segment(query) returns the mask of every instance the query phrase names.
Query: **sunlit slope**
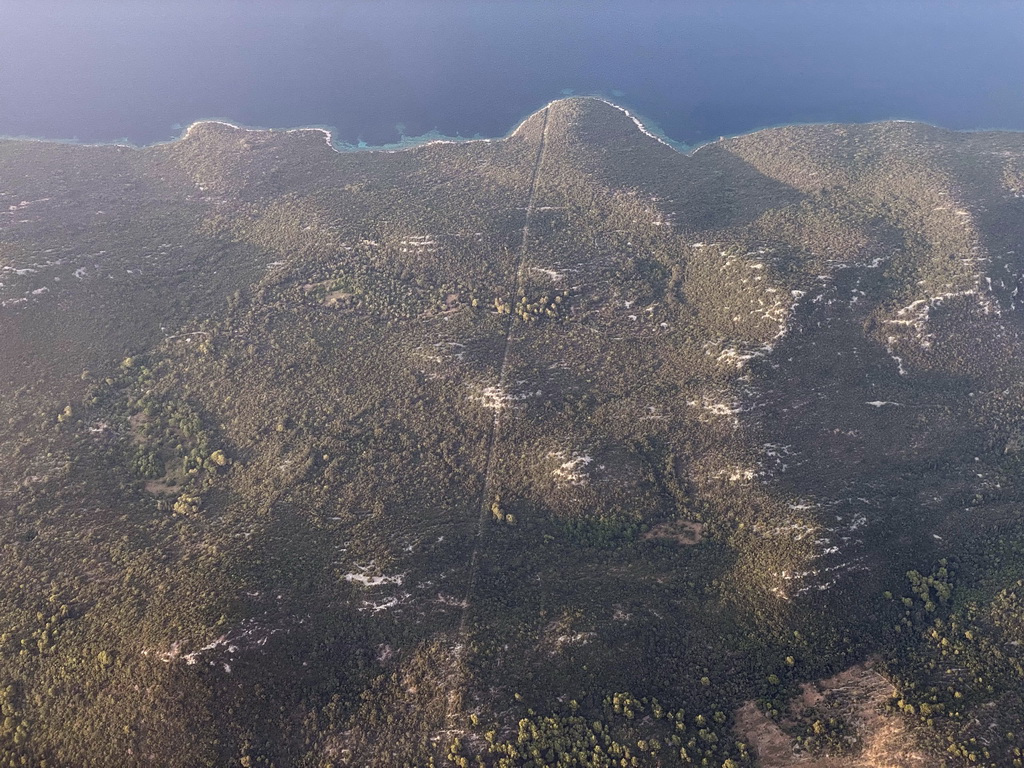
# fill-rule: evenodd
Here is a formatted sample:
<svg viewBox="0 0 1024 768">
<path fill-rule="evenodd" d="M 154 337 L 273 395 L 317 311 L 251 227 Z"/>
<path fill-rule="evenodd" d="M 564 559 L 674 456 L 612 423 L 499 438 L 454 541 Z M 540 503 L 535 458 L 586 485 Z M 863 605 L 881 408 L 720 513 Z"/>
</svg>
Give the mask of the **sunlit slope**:
<svg viewBox="0 0 1024 768">
<path fill-rule="evenodd" d="M 911 124 L 788 127 L 717 142 L 685 157 L 646 134 L 621 110 L 595 99 L 554 101 L 501 141 L 433 144 L 401 152 L 335 153 L 319 131 L 263 132 L 204 122 L 175 143 L 139 149 L 0 142 L 0 346 L 4 458 L 0 664 L 0 756 L 55 765 L 402 765 L 478 755 L 513 766 L 553 749 L 654 764 L 745 764 L 752 759 L 731 729 L 734 710 L 751 698 L 779 707 L 801 681 L 825 678 L 888 647 L 881 592 L 900 592 L 905 574 L 1010 528 L 1020 499 L 1020 256 L 1024 142 L 1012 134 L 957 134 Z"/>
</svg>

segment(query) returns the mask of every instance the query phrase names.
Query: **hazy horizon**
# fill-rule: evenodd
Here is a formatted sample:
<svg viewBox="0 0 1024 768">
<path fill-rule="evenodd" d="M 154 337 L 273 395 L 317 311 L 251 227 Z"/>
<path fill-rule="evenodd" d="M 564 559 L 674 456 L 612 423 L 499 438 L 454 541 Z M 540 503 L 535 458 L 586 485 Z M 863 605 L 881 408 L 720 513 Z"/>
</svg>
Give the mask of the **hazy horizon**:
<svg viewBox="0 0 1024 768">
<path fill-rule="evenodd" d="M 378 145 L 436 130 L 447 136 L 501 136 L 542 104 L 569 92 L 606 96 L 642 115 L 675 141 L 688 145 L 781 123 L 914 119 L 956 129 L 1024 129 L 1024 84 L 1017 75 L 1024 70 L 1024 9 L 1015 4 L 903 3 L 771 3 L 593 3 L 394 2 L 200 3 L 185 1 L 160 4 L 83 3 L 1 4 L 9 21 L 0 30 L 0 134 L 92 142 L 127 140 L 140 145 L 173 138 L 191 121 L 214 118 L 262 127 L 331 126 L 338 142 Z"/>
</svg>

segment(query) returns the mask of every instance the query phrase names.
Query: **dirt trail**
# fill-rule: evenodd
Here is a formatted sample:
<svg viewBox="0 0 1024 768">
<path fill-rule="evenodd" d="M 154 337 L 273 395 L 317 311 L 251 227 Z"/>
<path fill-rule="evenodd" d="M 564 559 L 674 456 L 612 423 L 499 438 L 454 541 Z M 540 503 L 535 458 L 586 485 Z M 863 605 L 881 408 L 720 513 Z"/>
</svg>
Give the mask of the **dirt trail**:
<svg viewBox="0 0 1024 768">
<path fill-rule="evenodd" d="M 486 526 L 491 517 L 490 506 L 494 496 L 493 487 L 502 418 L 504 408 L 498 406 L 494 411 L 494 416 L 486 447 L 487 457 L 480 501 L 480 511 L 460 619 L 455 650 L 457 662 L 461 661 L 464 650 L 469 616 L 478 568 L 480 547 Z M 539 175 L 545 154 L 550 106 L 544 109 L 541 133 L 531 178 L 515 274 L 515 281 L 512 296 L 514 302 L 521 290 L 528 254 L 531 218 L 534 211 Z M 515 326 L 515 314 L 509 314 L 506 323 L 504 346 L 497 387 L 498 392 L 504 392 L 507 381 L 513 333 Z M 460 695 L 450 697 L 448 716 L 449 727 L 454 729 Z"/>
</svg>

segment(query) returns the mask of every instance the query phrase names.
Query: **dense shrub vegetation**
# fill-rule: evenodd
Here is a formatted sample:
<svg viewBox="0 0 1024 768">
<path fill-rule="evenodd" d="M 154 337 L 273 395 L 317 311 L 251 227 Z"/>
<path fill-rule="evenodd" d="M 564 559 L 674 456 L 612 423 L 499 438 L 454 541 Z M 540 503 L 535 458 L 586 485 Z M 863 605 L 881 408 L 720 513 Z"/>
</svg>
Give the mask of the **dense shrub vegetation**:
<svg viewBox="0 0 1024 768">
<path fill-rule="evenodd" d="M 956 134 L 914 124 L 788 127 L 717 142 L 685 157 L 645 135 L 620 111 L 592 99 L 554 102 L 502 141 L 435 144 L 403 152 L 335 153 L 317 132 L 256 132 L 199 123 L 180 142 L 140 149 L 0 141 L 0 766 L 714 766 L 753 766 L 755 750 L 736 729 L 737 710 L 751 700 L 811 755 L 855 756 L 864 736 L 829 700 L 788 717 L 801 687 L 874 657 L 895 689 L 885 714 L 940 764 L 1021 765 L 1024 581 L 1021 289 L 1024 144 L 1018 134 Z"/>
</svg>

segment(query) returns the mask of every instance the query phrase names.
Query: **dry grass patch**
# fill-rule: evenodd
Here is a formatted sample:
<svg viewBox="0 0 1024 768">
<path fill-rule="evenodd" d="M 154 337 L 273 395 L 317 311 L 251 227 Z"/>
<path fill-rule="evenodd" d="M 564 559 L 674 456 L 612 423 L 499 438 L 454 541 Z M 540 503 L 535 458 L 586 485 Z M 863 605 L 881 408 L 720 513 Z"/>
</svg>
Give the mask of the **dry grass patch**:
<svg viewBox="0 0 1024 768">
<path fill-rule="evenodd" d="M 791 703 L 787 717 L 780 722 L 770 720 L 753 701 L 747 702 L 736 712 L 736 728 L 741 739 L 749 744 L 757 755 L 756 765 L 762 768 L 915 768 L 934 765 L 935 761 L 916 747 L 914 740 L 901 719 L 884 713 L 883 704 L 895 693 L 892 684 L 876 671 L 872 661 L 852 667 L 831 678 L 803 685 L 801 692 Z M 807 710 L 844 720 L 852 732 L 849 752 L 841 755 L 820 754 L 815 755 L 801 749 L 787 730 L 798 729 Z"/>
<path fill-rule="evenodd" d="M 683 546 L 691 546 L 700 543 L 703 537 L 704 523 L 684 520 L 673 520 L 656 525 L 642 535 L 645 540 L 658 539 L 670 539 Z"/>
</svg>

